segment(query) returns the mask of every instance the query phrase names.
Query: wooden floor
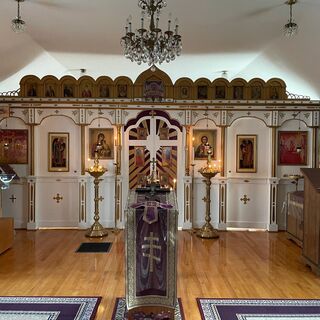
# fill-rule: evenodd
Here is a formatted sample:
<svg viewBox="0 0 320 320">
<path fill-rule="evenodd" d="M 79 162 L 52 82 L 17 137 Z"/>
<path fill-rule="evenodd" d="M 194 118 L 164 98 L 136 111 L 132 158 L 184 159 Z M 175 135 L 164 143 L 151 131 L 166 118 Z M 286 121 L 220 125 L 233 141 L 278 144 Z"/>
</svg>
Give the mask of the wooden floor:
<svg viewBox="0 0 320 320">
<path fill-rule="evenodd" d="M 200 316 L 196 302 L 196 297 L 253 298 L 320 298 L 320 278 L 315 276 L 309 269 L 300 262 L 301 249 L 286 238 L 285 233 L 250 232 L 222 232 L 218 240 L 202 240 L 186 231 L 180 231 L 178 243 L 178 296 L 182 298 L 183 306 L 187 320 L 198 320 Z M 106 254 L 74 253 L 80 244 L 90 240 L 84 237 L 84 232 L 75 230 L 47 230 L 31 231 L 17 230 L 14 247 L 0 256 L 0 295 L 51 295 L 55 296 L 96 295 L 103 297 L 96 320 L 110 320 L 116 297 L 125 296 L 124 261 L 124 247 L 123 232 L 112 234 L 102 240 L 113 242 L 111 252 Z"/>
</svg>

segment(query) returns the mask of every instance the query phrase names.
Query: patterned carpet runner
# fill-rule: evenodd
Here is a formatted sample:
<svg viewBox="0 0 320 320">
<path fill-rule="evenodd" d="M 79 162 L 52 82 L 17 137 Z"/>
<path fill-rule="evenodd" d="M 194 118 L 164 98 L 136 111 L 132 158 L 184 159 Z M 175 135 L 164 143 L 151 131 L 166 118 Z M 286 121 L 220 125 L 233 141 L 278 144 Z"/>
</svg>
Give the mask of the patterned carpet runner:
<svg viewBox="0 0 320 320">
<path fill-rule="evenodd" d="M 214 299 L 198 298 L 197 300 L 201 315 L 202 320 L 290 320 L 320 320 L 320 300 L 300 300 L 278 299 L 274 300 L 268 299 Z"/>
<path fill-rule="evenodd" d="M 101 297 L 21 297 L 15 296 L 9 297 L 0 297 L 0 320 L 76 320 L 94 320 L 98 306 L 101 300 Z"/>
</svg>

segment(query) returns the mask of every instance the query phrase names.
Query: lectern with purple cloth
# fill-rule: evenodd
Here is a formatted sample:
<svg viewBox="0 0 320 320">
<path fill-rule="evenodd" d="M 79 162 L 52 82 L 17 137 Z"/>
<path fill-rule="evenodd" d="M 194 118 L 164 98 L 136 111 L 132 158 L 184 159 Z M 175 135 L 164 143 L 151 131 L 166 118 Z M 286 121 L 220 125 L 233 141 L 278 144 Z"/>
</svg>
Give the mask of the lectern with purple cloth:
<svg viewBox="0 0 320 320">
<path fill-rule="evenodd" d="M 158 315 L 156 319 L 174 319 L 174 311 L 177 299 L 176 294 L 176 247 L 177 213 L 176 199 L 173 191 L 167 192 L 159 188 L 151 192 L 140 190 L 140 192 L 133 190 L 130 191 L 126 210 L 126 301 L 128 312 L 128 319 L 139 319 Z"/>
</svg>

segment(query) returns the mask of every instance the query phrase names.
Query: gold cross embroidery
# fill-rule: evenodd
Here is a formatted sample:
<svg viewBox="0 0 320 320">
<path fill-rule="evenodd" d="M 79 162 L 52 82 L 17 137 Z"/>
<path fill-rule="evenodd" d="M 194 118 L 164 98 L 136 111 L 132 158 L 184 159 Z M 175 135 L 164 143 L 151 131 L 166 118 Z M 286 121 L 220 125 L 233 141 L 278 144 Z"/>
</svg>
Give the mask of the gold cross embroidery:
<svg viewBox="0 0 320 320">
<path fill-rule="evenodd" d="M 150 273 L 153 272 L 154 266 L 154 261 L 160 262 L 161 260 L 159 256 L 158 258 L 155 254 L 154 250 L 157 249 L 161 251 L 161 247 L 160 245 L 156 245 L 155 242 L 159 242 L 159 238 L 153 236 L 153 232 L 150 232 L 150 236 L 148 237 L 144 237 L 144 241 L 149 241 L 149 244 L 143 244 L 142 246 L 142 250 L 149 249 L 149 253 L 143 252 L 143 257 L 145 257 L 149 258 L 148 261 L 149 269 Z"/>
</svg>

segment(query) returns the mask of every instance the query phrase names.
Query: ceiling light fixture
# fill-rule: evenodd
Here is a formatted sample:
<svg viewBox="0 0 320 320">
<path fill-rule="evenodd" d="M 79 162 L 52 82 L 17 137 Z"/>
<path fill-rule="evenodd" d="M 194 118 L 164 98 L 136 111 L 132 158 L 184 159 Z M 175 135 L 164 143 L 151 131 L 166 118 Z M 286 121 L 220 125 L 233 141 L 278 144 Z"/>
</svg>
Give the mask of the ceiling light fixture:
<svg viewBox="0 0 320 320">
<path fill-rule="evenodd" d="M 125 57 L 140 64 L 145 62 L 155 70 L 154 64 L 160 64 L 164 61 L 168 63 L 176 58 L 176 56 L 180 56 L 182 46 L 181 41 L 181 37 L 178 33 L 178 22 L 176 18 L 175 23 L 174 30 L 171 30 L 171 19 L 169 16 L 168 25 L 168 30 L 163 32 L 159 27 L 159 18 L 161 9 L 167 5 L 166 0 L 139 0 L 138 5 L 141 9 L 141 23 L 140 28 L 136 30 L 136 33 L 132 32 L 131 15 L 127 20 L 127 24 L 125 28 L 125 35 L 121 39 L 121 44 L 124 50 Z M 145 21 L 145 17 L 149 17 L 150 21 L 149 29 L 146 29 L 144 25 Z"/>
<path fill-rule="evenodd" d="M 17 16 L 16 18 L 12 20 L 12 28 L 14 32 L 19 33 L 24 32 L 26 28 L 26 24 L 24 20 L 21 19 L 20 10 L 20 2 L 24 2 L 24 0 L 14 0 L 18 2 L 17 12 Z"/>
<path fill-rule="evenodd" d="M 289 38 L 294 36 L 297 34 L 298 30 L 298 25 L 295 23 L 293 18 L 292 17 L 292 6 L 297 3 L 297 0 L 290 0 L 286 1 L 286 4 L 290 6 L 290 17 L 287 24 L 285 24 L 284 28 L 284 32 L 285 36 L 289 37 Z"/>
</svg>

